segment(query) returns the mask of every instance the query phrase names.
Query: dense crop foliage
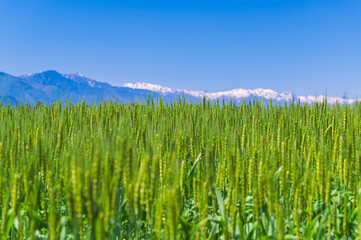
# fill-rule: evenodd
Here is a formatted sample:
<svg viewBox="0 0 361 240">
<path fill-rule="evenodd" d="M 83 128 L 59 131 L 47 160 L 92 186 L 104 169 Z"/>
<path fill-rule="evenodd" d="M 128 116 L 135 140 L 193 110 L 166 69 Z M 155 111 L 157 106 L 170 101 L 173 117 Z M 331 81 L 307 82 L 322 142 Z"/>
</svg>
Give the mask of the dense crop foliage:
<svg viewBox="0 0 361 240">
<path fill-rule="evenodd" d="M 361 141 L 361 104 L 350 106 L 319 104 L 310 106 L 295 104 L 280 106 L 270 104 L 266 107 L 257 102 L 247 102 L 240 105 L 203 102 L 195 105 L 180 100 L 168 106 L 159 101 L 155 103 L 125 105 L 113 102 L 96 105 L 55 104 L 50 106 L 36 106 L 0 107 L 0 239 L 227 239 L 255 239 L 267 236 L 271 239 L 297 239 L 306 238 L 325 239 L 356 238 L 361 229 L 360 165 Z"/>
</svg>

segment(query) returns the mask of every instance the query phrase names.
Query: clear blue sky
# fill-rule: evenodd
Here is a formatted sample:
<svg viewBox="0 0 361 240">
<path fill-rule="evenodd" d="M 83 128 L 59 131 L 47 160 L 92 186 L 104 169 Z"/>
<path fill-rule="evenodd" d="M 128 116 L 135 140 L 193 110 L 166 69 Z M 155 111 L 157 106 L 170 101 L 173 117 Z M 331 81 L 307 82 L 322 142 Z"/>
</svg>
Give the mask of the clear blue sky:
<svg viewBox="0 0 361 240">
<path fill-rule="evenodd" d="M 0 71 L 17 75 L 51 69 L 66 73 L 80 72 L 98 80 L 120 85 L 126 82 L 149 82 L 176 88 L 213 91 L 241 88 L 271 88 L 277 91 L 287 91 L 297 94 L 322 94 L 327 90 L 328 96 L 343 95 L 346 91 L 349 97 L 361 97 L 361 0 L 327 0 L 322 1 L 276 0 L 215 1 L 209 0 L 171 0 L 167 1 L 147 0 L 142 1 L 96 0 L 0 0 Z"/>
</svg>

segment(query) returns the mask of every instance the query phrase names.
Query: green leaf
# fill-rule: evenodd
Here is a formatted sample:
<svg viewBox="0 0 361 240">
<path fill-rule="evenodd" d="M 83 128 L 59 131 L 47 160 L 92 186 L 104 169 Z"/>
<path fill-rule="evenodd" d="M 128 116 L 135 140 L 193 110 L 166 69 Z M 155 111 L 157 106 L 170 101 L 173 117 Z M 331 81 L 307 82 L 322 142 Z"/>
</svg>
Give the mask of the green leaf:
<svg viewBox="0 0 361 240">
<path fill-rule="evenodd" d="M 217 187 L 216 186 L 215 190 L 217 201 L 220 209 L 221 215 L 222 216 L 224 221 L 226 220 L 226 218 L 224 206 L 224 202 L 222 197 Z"/>
<path fill-rule="evenodd" d="M 191 179 L 193 175 L 197 165 L 201 158 L 202 153 L 200 153 L 197 158 L 192 167 L 187 177 L 187 181 Z"/>
<path fill-rule="evenodd" d="M 210 218 L 211 220 L 211 216 L 208 216 L 208 217 L 200 221 L 197 225 L 192 228 L 191 232 L 190 236 L 191 234 L 191 237 L 197 232 L 199 231 L 201 227 L 205 225 L 209 220 Z"/>
</svg>

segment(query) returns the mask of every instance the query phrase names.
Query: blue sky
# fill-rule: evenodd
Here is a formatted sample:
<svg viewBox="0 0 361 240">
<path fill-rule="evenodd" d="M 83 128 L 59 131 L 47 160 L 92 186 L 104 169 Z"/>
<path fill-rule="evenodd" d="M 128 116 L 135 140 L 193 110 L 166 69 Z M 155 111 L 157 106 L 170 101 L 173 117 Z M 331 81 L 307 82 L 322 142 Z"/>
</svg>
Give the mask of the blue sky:
<svg viewBox="0 0 361 240">
<path fill-rule="evenodd" d="M 350 97 L 361 97 L 361 1 L 348 1 L 252 0 L 239 1 L 185 0 L 160 1 L 154 0 L 137 1 L 105 0 L 30 0 L 0 0 L 0 71 L 17 75 L 51 69 L 66 73 L 80 72 L 94 79 L 120 85 L 126 82 L 149 82 L 175 88 L 212 91 L 227 90 L 235 88 L 271 88 L 277 91 L 286 91 L 298 94 L 322 94 L 326 92 L 328 96 L 342 96 L 346 93 Z"/>
</svg>

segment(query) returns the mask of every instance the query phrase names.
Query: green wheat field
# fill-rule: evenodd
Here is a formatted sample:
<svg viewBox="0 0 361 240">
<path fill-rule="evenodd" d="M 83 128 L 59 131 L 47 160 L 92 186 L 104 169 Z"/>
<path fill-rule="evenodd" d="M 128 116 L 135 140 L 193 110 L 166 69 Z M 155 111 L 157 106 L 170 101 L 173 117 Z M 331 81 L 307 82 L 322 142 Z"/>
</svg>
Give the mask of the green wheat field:
<svg viewBox="0 0 361 240">
<path fill-rule="evenodd" d="M 243 102 L 239 107 L 234 103 L 211 102 L 204 100 L 196 105 L 180 99 L 168 105 L 161 100 L 148 99 L 147 103 L 122 104 L 116 101 L 94 105 L 65 103 L 55 103 L 49 106 L 20 105 L 13 107 L 3 104 L 0 108 L 0 234 L 3 239 L 177 239 L 356 239 L 361 232 L 361 104 L 347 105 L 329 105 L 325 102 L 312 105 L 306 105 L 295 102 L 282 105 L 252 101 Z"/>
</svg>

